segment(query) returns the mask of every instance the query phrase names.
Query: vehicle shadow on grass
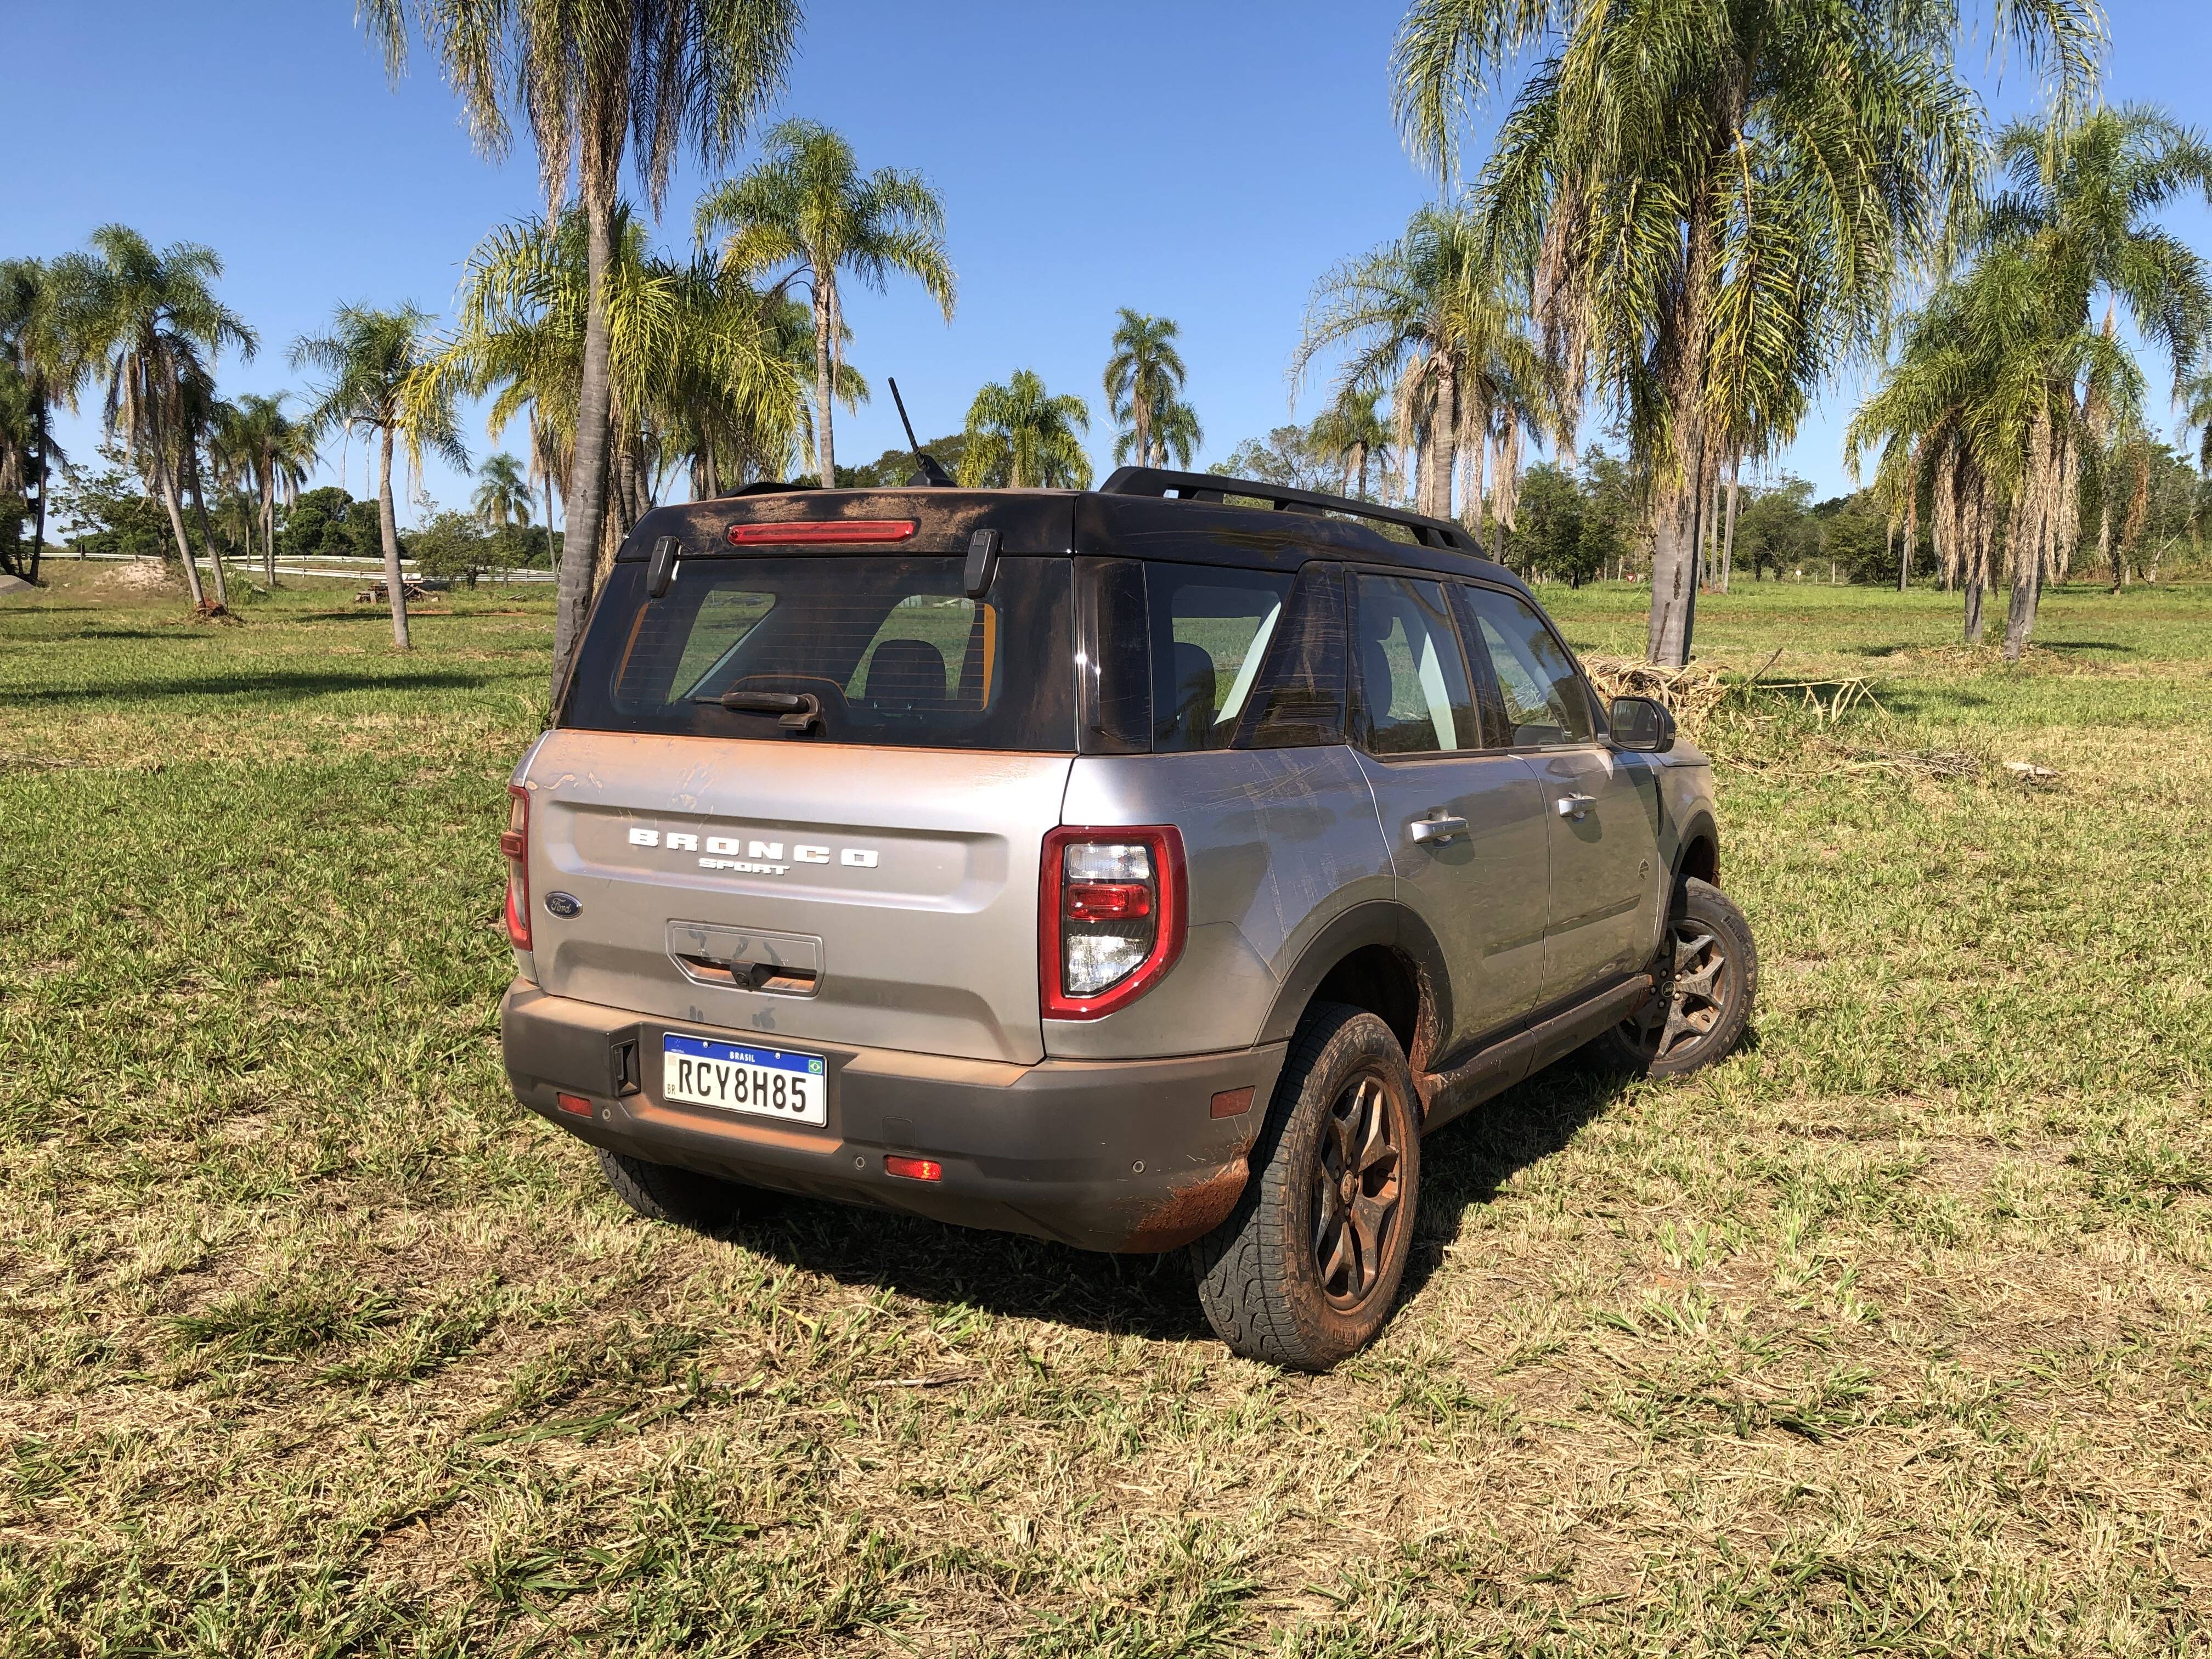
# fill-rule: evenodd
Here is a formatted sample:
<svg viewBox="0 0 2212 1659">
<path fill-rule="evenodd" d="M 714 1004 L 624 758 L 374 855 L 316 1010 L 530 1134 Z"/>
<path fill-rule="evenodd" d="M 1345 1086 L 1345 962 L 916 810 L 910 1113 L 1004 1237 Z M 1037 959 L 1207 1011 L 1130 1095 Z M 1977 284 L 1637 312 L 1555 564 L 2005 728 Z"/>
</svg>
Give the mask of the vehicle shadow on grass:
<svg viewBox="0 0 2212 1659">
<path fill-rule="evenodd" d="M 375 673 L 290 671 L 277 672 L 185 678 L 149 682 L 123 682 L 92 686 L 46 687 L 0 691 L 0 705 L 90 702 L 135 703 L 164 697 L 224 696 L 303 696 L 364 690 L 478 689 L 488 683 L 484 676 L 452 672 Z"/>
<path fill-rule="evenodd" d="M 1167 1340 L 1207 1340 L 1212 1334 L 1199 1308 L 1187 1254 L 1112 1255 L 817 1200 L 776 1196 L 764 1206 L 757 1222 L 741 1220 L 729 1235 L 732 1241 L 807 1272 L 826 1273 L 844 1284 L 890 1290 L 927 1303 L 975 1308 L 994 1316 L 1062 1322 L 1104 1334 Z"/>
<path fill-rule="evenodd" d="M 1188 1254 L 1115 1255 L 811 1200 L 776 1196 L 730 1231 L 732 1240 L 782 1261 L 854 1285 L 887 1289 L 933 1304 L 972 1306 L 997 1316 L 1053 1321 L 1107 1334 L 1172 1341 L 1214 1340 L 1197 1303 Z M 1627 1093 L 1639 1075 L 1617 1061 L 1589 1051 L 1568 1059 L 1481 1106 L 1422 1143 L 1422 1197 L 1401 1303 L 1417 1295 L 1443 1260 L 1469 1206 L 1491 1201 L 1517 1172 L 1559 1152 Z"/>
<path fill-rule="evenodd" d="M 1596 1044 L 1574 1054 L 1481 1105 L 1424 1139 L 1422 1146 L 1422 1201 L 1401 1299 L 1413 1297 L 1443 1263 L 1449 1249 L 1461 1237 L 1469 1209 L 1492 1202 L 1516 1174 L 1565 1150 L 1582 1130 L 1610 1110 L 1643 1079 L 1642 1073 Z"/>
</svg>

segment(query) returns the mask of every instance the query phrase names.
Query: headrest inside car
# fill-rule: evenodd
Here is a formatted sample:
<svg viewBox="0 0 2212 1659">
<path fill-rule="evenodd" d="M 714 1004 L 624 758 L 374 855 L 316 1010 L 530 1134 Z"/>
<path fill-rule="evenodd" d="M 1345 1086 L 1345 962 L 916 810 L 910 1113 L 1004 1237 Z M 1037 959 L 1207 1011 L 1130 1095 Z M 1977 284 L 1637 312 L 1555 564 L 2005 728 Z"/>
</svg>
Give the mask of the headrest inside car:
<svg viewBox="0 0 2212 1659">
<path fill-rule="evenodd" d="M 934 706 L 943 703 L 946 690 L 946 665 L 939 647 L 926 641 L 895 638 L 878 642 L 869 665 L 862 696 L 872 702 Z"/>
</svg>

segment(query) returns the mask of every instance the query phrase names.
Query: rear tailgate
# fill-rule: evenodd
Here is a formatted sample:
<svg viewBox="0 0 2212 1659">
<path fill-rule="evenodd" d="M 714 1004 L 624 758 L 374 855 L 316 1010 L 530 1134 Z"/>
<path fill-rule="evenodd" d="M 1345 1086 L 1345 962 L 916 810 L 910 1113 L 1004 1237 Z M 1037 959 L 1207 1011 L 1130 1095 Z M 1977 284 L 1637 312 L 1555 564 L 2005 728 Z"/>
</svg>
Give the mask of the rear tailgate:
<svg viewBox="0 0 2212 1659">
<path fill-rule="evenodd" d="M 943 750 L 560 729 L 548 734 L 528 766 L 533 957 L 538 981 L 548 993 L 658 1017 L 788 1038 L 1030 1064 L 1042 1057 L 1036 959 L 1040 847 L 1059 820 L 1072 758 L 1061 755 Z M 566 917 L 544 902 L 557 891 L 576 902 Z"/>
</svg>

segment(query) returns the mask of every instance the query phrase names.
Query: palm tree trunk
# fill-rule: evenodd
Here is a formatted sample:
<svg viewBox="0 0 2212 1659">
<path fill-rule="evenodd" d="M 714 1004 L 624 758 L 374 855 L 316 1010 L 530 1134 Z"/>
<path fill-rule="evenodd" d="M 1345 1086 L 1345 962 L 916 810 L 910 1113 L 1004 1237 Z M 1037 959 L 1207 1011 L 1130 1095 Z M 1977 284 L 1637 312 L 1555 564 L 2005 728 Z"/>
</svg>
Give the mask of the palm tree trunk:
<svg viewBox="0 0 2212 1659">
<path fill-rule="evenodd" d="M 569 516 L 558 569 L 556 611 L 550 696 L 557 704 L 591 604 L 596 550 L 605 502 L 607 447 L 611 421 L 611 362 L 605 304 L 606 274 L 612 258 L 613 191 L 595 189 L 588 179 L 584 193 L 587 229 L 588 299 L 571 471 L 566 491 Z M 404 612 L 395 624 L 404 626 Z"/>
<path fill-rule="evenodd" d="M 1729 592 L 1732 572 L 1733 545 L 1737 520 L 1740 477 L 1741 453 L 1740 450 L 1732 453 L 1727 495 L 1719 590 L 1723 595 Z"/>
<path fill-rule="evenodd" d="M 1364 501 L 1368 497 L 1370 454 L 1368 444 L 1362 441 L 1354 446 L 1357 460 L 1358 499 Z"/>
<path fill-rule="evenodd" d="M 195 464 L 191 482 L 191 490 L 195 510 L 195 517 L 209 550 L 215 585 L 215 605 L 218 611 L 228 611 L 227 584 L 224 566 L 204 503 L 204 489 Z"/>
<path fill-rule="evenodd" d="M 272 591 L 277 586 L 276 558 L 274 548 L 274 515 L 275 496 L 273 476 L 264 480 L 262 511 L 263 550 L 266 578 Z"/>
<path fill-rule="evenodd" d="M 388 423 L 381 430 L 379 516 L 385 576 L 391 608 L 395 648 L 404 651 L 411 648 L 392 484 L 393 434 Z"/>
<path fill-rule="evenodd" d="M 1151 432 L 1151 401 L 1144 376 L 1133 377 L 1132 395 L 1137 454 L 1139 465 L 1153 465 Z"/>
<path fill-rule="evenodd" d="M 1686 665 L 1692 649 L 1707 463 L 1704 391 L 1705 362 L 1710 343 L 1711 294 L 1717 257 L 1707 192 L 1700 189 L 1687 204 L 1690 228 L 1681 292 L 1661 322 L 1660 356 L 1665 366 L 1664 389 L 1671 411 L 1677 477 L 1662 489 L 1655 502 L 1651 599 L 1647 635 L 1648 659 L 1671 668 Z"/>
<path fill-rule="evenodd" d="M 813 285 L 812 301 L 816 354 L 817 464 L 821 488 L 836 488 L 833 434 L 835 273 L 817 270 Z"/>
<path fill-rule="evenodd" d="M 1660 499 L 1655 514 L 1651 606 L 1647 634 L 1647 655 L 1651 661 L 1668 666 L 1683 666 L 1688 661 L 1693 635 L 1701 481 L 1693 474 Z M 1696 424 L 1694 414 L 1687 423 Z"/>
<path fill-rule="evenodd" d="M 42 390 L 37 396 L 34 404 L 35 435 L 39 453 L 37 471 L 38 497 L 33 507 L 33 539 L 29 580 L 36 585 L 42 557 L 49 478 L 49 438 L 46 402 Z"/>
<path fill-rule="evenodd" d="M 191 605 L 196 615 L 204 608 L 205 599 L 196 562 L 185 532 L 173 481 L 165 468 L 159 471 L 158 484 L 183 562 Z"/>
<path fill-rule="evenodd" d="M 1431 418 L 1424 507 L 1420 509 L 1433 518 L 1450 517 L 1453 482 L 1457 459 L 1458 394 L 1455 365 L 1447 354 L 1438 353 L 1434 364 L 1436 384 Z"/>
<path fill-rule="evenodd" d="M 2100 504 L 2099 555 L 2100 561 L 2108 561 L 2113 574 L 2112 591 L 2117 592 L 2126 584 L 2126 569 L 2124 552 L 2114 545 L 2112 535 L 2111 509 L 2108 489 Z"/>
</svg>

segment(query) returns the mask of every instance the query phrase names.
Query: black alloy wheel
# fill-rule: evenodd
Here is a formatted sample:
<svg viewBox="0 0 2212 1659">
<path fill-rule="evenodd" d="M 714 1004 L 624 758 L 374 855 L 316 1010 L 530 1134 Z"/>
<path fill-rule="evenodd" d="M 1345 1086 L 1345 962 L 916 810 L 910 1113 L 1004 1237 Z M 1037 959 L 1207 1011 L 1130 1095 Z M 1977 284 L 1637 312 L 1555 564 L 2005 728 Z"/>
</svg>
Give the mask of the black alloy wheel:
<svg viewBox="0 0 2212 1659">
<path fill-rule="evenodd" d="M 1353 1315 L 1378 1286 L 1401 1222 L 1401 1154 L 1395 1142 L 1384 1078 L 1371 1070 L 1357 1075 L 1339 1094 L 1318 1142 L 1313 1173 L 1314 1252 L 1322 1289 L 1334 1309 Z"/>
<path fill-rule="evenodd" d="M 1631 1063 L 1653 1076 L 1682 1075 L 1717 1062 L 1734 1050 L 1747 1027 L 1755 996 L 1758 968 L 1756 947 L 1747 921 L 1740 909 L 1715 887 L 1693 877 L 1684 883 L 1669 919 L 1668 935 L 1656 967 L 1657 986 L 1650 1000 L 1612 1033 L 1615 1046 Z"/>
</svg>

